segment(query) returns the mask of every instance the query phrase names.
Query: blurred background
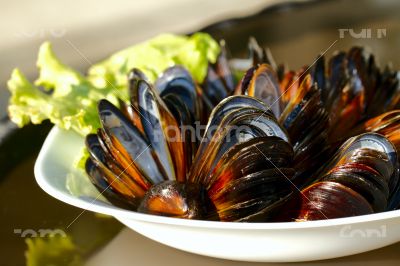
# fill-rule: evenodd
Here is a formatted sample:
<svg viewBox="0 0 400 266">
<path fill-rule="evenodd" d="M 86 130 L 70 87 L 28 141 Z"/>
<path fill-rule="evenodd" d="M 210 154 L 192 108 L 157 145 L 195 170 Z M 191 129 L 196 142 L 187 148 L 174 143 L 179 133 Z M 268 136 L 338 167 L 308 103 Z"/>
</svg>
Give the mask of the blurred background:
<svg viewBox="0 0 400 266">
<path fill-rule="evenodd" d="M 116 51 L 164 32 L 180 33 L 185 34 L 200 30 L 206 31 L 218 39 L 225 39 L 232 55 L 245 57 L 248 38 L 254 35 L 262 45 L 270 48 L 277 62 L 287 64 L 292 70 L 307 64 L 311 64 L 319 53 L 326 51 L 329 56 L 337 49 L 348 49 L 353 45 L 364 45 L 374 51 L 383 66 L 390 61 L 395 68 L 400 68 L 400 1 L 393 0 L 323 1 L 235 0 L 145 0 L 83 1 L 18 0 L 14 1 L 2 1 L 0 31 L 0 147 L 0 250 L 5 255 L 0 265 L 25 265 L 24 253 L 27 249 L 26 239 L 20 233 L 28 229 L 36 231 L 42 228 L 65 228 L 82 211 L 51 198 L 37 186 L 33 174 L 33 165 L 42 143 L 51 125 L 29 126 L 21 130 L 10 123 L 6 117 L 8 95 L 6 83 L 13 68 L 18 67 L 33 81 L 38 73 L 35 66 L 38 48 L 42 42 L 48 40 L 52 42 L 55 51 L 62 61 L 84 73 L 89 66 Z M 71 254 L 90 256 L 89 265 L 130 265 L 134 262 L 139 265 L 154 265 L 162 261 L 164 265 L 245 265 L 236 263 L 197 256 L 165 247 L 126 229 L 114 220 L 85 212 L 67 233 L 73 235 L 78 245 L 63 250 L 71 259 Z M 384 265 L 398 265 L 400 257 L 398 244 L 381 250 L 337 260 L 314 263 L 320 265 L 337 263 L 374 265 L 378 262 Z M 42 249 L 31 256 L 40 256 L 54 247 L 43 244 Z M 61 260 L 58 265 L 72 265 L 70 260 Z M 369 30 L 370 35 L 356 35 L 364 30 Z M 106 246 L 99 252 L 100 246 Z"/>
<path fill-rule="evenodd" d="M 89 61 L 95 62 L 105 57 L 113 52 L 149 38 L 163 32 L 186 33 L 196 30 L 212 23 L 235 17 L 241 17 L 256 13 L 266 6 L 283 1 L 275 0 L 246 0 L 246 4 L 239 0 L 220 0 L 216 1 L 204 0 L 200 1 L 192 0 L 140 0 L 96 1 L 92 0 L 82 1 L 62 1 L 40 0 L 34 1 L 24 0 L 10 1 L 3 1 L 0 13 L 2 20 L 0 27 L 2 33 L 0 45 L 0 79 L 1 83 L 0 96 L 0 111 L 4 113 L 6 104 L 5 84 L 13 68 L 18 66 L 29 78 L 34 78 L 36 74 L 35 64 L 38 49 L 41 43 L 48 39 L 52 42 L 57 53 L 66 64 L 83 71 L 88 68 L 88 64 L 67 41 L 71 42 Z"/>
</svg>

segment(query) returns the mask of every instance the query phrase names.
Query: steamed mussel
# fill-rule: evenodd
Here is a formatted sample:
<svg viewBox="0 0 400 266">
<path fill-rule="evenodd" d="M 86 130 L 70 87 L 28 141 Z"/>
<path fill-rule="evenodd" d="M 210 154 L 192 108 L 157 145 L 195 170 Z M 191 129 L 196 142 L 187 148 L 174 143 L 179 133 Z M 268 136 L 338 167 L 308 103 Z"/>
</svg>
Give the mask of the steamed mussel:
<svg viewBox="0 0 400 266">
<path fill-rule="evenodd" d="M 253 38 L 249 43 L 250 59 L 241 61 L 249 68 L 238 83 L 233 73 L 239 70 L 228 61 L 225 43 L 221 41 L 221 52 L 215 63 L 209 65 L 203 84 L 196 83 L 186 69 L 177 65 L 169 68 L 152 84 L 138 68 L 128 73 L 130 102 L 113 103 L 102 99 L 97 106 L 102 127 L 96 133 L 86 136 L 86 146 L 90 155 L 86 163 L 86 171 L 92 183 L 114 205 L 136 211 L 178 218 L 252 222 L 271 221 L 302 221 L 337 218 L 393 210 L 400 207 L 399 157 L 397 153 L 400 148 L 400 75 L 387 67 L 383 72 L 378 68 L 373 56 L 360 47 L 354 47 L 348 52 L 335 53 L 326 65 L 324 56 L 319 56 L 312 67 L 305 66 L 298 71 L 287 70 L 281 65 L 276 65 L 269 51 L 260 47 Z"/>
</svg>

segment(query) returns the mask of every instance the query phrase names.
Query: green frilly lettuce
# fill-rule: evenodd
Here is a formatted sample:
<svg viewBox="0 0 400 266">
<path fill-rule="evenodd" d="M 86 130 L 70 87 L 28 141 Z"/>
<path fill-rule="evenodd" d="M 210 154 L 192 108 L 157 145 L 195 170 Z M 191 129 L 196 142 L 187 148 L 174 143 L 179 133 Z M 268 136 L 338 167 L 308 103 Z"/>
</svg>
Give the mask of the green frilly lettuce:
<svg viewBox="0 0 400 266">
<path fill-rule="evenodd" d="M 61 128 L 74 130 L 80 134 L 85 135 L 96 130 L 100 125 L 96 107 L 98 101 L 103 98 L 106 98 L 113 102 L 116 102 L 116 96 L 109 87 L 101 89 L 95 87 L 83 76 L 76 71 L 61 63 L 57 58 L 53 52 L 50 43 L 46 42 L 40 47 L 37 65 L 39 69 L 39 77 L 33 85 L 18 68 L 14 70 L 8 83 L 8 87 L 11 93 L 11 96 L 8 108 L 9 116 L 12 121 L 21 127 L 31 122 L 34 124 L 40 124 L 43 120 L 48 119 L 53 123 Z"/>
<path fill-rule="evenodd" d="M 117 105 L 117 98 L 128 100 L 127 89 L 127 73 L 134 67 L 141 68 L 152 82 L 169 66 L 179 64 L 187 68 L 197 82 L 201 82 L 206 75 L 208 62 L 215 62 L 219 51 L 218 43 L 205 33 L 197 33 L 190 36 L 181 36 L 169 34 L 163 34 L 143 43 L 122 50 L 112 55 L 107 59 L 90 67 L 87 77 L 62 63 L 56 56 L 53 51 L 50 43 L 46 42 L 40 48 L 37 63 L 39 76 L 33 85 L 18 68 L 14 70 L 7 84 L 11 94 L 8 110 L 11 120 L 21 127 L 29 123 L 39 124 L 46 118 L 59 127 L 67 130 L 71 129 L 83 136 L 96 130 L 100 125 L 96 107 L 99 100 L 105 98 Z"/>
<path fill-rule="evenodd" d="M 84 221 L 73 225 L 68 229 L 63 229 L 64 234 L 49 234 L 43 237 L 26 238 L 27 249 L 25 253 L 26 261 L 26 266 L 50 266 L 54 265 L 61 266 L 80 266 L 84 265 L 87 258 L 97 250 L 109 242 L 122 228 L 122 224 L 108 216 L 97 214 L 88 214 L 88 213 L 79 218 Z"/>
</svg>

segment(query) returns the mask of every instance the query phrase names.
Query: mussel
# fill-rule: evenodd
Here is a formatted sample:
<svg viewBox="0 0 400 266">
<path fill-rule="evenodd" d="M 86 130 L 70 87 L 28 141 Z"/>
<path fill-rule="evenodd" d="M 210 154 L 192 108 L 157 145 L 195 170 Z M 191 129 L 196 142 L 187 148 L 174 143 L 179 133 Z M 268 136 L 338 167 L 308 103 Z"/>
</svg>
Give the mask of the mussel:
<svg viewBox="0 0 400 266">
<path fill-rule="evenodd" d="M 197 219 L 218 220 L 217 215 L 213 204 L 208 197 L 206 190 L 199 184 L 189 183 L 183 183 L 171 181 L 165 181 L 151 187 L 142 200 L 137 210 L 143 213 L 153 214 L 171 217 L 191 219 Z"/>
<path fill-rule="evenodd" d="M 273 114 L 263 102 L 248 96 L 235 96 L 227 97 L 214 108 L 205 127 L 203 138 L 199 141 L 192 139 L 181 131 L 183 126 L 194 126 L 196 122 L 201 120 L 205 106 L 200 89 L 185 69 L 177 66 L 167 69 L 161 77 L 152 85 L 148 82 L 140 70 L 134 69 L 129 76 L 131 100 L 130 105 L 123 104 L 121 110 L 106 100 L 101 100 L 98 106 L 102 126 L 97 135 L 92 134 L 87 136 L 87 147 L 91 156 L 87 164 L 95 164 L 104 176 L 104 180 L 114 189 L 125 197 L 136 199 L 131 205 L 141 212 L 193 219 L 215 219 L 227 221 L 247 221 L 265 219 L 271 211 L 281 205 L 291 194 L 293 189 L 290 181 L 295 172 L 292 166 L 293 150 L 285 130 L 281 127 Z M 94 183 L 97 172 L 88 167 L 88 173 Z"/>
<path fill-rule="evenodd" d="M 276 64 L 269 50 L 262 48 L 253 37 L 249 43 L 250 59 L 240 61 L 249 67 L 237 85 L 233 73 L 238 69 L 232 69 L 225 43 L 221 41 L 221 52 L 215 63 L 210 63 L 204 81 L 200 84 L 196 83 L 187 70 L 180 66 L 171 66 L 152 84 L 139 69 L 134 69 L 128 74 L 130 103 L 119 101 L 119 108 L 105 100 L 99 102 L 98 109 L 102 127 L 96 133 L 86 136 L 86 146 L 90 155 L 86 163 L 86 170 L 92 183 L 113 205 L 145 213 L 179 218 L 247 222 L 284 221 L 302 221 L 337 218 L 394 210 L 400 207 L 399 151 L 400 147 L 400 75 L 388 67 L 381 73 L 373 56 L 360 47 L 354 47 L 348 52 L 337 52 L 325 63 L 325 55 L 320 55 L 312 66 L 293 71 Z"/>
<path fill-rule="evenodd" d="M 394 206 L 399 204 L 397 197 L 398 185 L 398 162 L 397 153 L 394 146 L 388 139 L 381 135 L 374 133 L 367 133 L 349 139 L 342 146 L 325 168 L 321 177 L 317 178 L 317 182 L 305 188 L 287 204 L 284 214 L 281 214 L 280 219 L 305 221 L 306 220 L 313 220 L 337 218 L 380 212 L 388 210 L 392 210 Z"/>
</svg>

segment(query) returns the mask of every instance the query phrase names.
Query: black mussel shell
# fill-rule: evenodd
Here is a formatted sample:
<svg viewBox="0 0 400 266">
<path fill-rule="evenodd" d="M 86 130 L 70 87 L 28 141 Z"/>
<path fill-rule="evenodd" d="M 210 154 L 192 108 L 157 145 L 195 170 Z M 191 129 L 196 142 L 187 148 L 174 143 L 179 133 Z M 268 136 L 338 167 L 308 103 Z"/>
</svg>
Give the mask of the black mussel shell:
<svg viewBox="0 0 400 266">
<path fill-rule="evenodd" d="M 242 95 L 246 95 L 254 97 L 264 102 L 274 114 L 276 118 L 281 115 L 283 108 L 283 104 L 281 100 L 281 92 L 279 82 L 277 75 L 270 65 L 265 64 L 261 64 L 251 68 L 247 72 L 242 80 L 239 85 L 240 89 L 235 94 Z"/>
<path fill-rule="evenodd" d="M 106 100 L 101 100 L 98 106 L 100 119 L 103 127 L 102 133 L 103 140 L 109 150 L 117 160 L 120 165 L 130 174 L 134 176 L 138 175 L 143 176 L 143 183 L 149 182 L 154 183 L 160 182 L 164 180 L 163 174 L 161 173 L 153 156 L 154 153 L 151 146 L 136 127 L 131 124 L 129 120 L 125 117 L 119 109 Z M 138 169 L 139 173 L 136 173 Z"/>
<path fill-rule="evenodd" d="M 166 181 L 153 186 L 149 189 L 139 206 L 138 211 L 143 213 L 152 214 L 178 218 L 216 220 L 217 218 L 214 207 L 207 194 L 206 190 L 200 184 L 186 183 L 181 183 L 174 181 Z"/>
<path fill-rule="evenodd" d="M 289 168 L 272 168 L 250 174 L 231 181 L 218 191 L 215 191 L 210 197 L 216 208 L 221 221 L 268 221 L 275 208 L 279 207 L 282 201 L 291 194 L 293 189 L 290 180 L 294 173 L 293 169 Z"/>
<path fill-rule="evenodd" d="M 136 210 L 140 202 L 140 199 L 134 196 L 124 184 L 125 183 L 119 181 L 117 176 L 113 175 L 111 172 L 97 164 L 93 160 L 89 158 L 86 162 L 85 167 L 86 172 L 90 180 L 99 192 L 102 195 L 111 203 L 114 205 L 125 209 Z M 112 181 L 109 179 L 111 174 Z"/>
<path fill-rule="evenodd" d="M 300 222 L 304 221 L 321 220 L 340 218 L 362 215 L 373 213 L 373 210 L 367 200 L 355 191 L 337 182 L 324 181 L 322 182 L 315 183 L 293 196 L 285 205 L 281 207 L 281 211 L 274 219 L 274 221 L 295 221 Z"/>
</svg>

